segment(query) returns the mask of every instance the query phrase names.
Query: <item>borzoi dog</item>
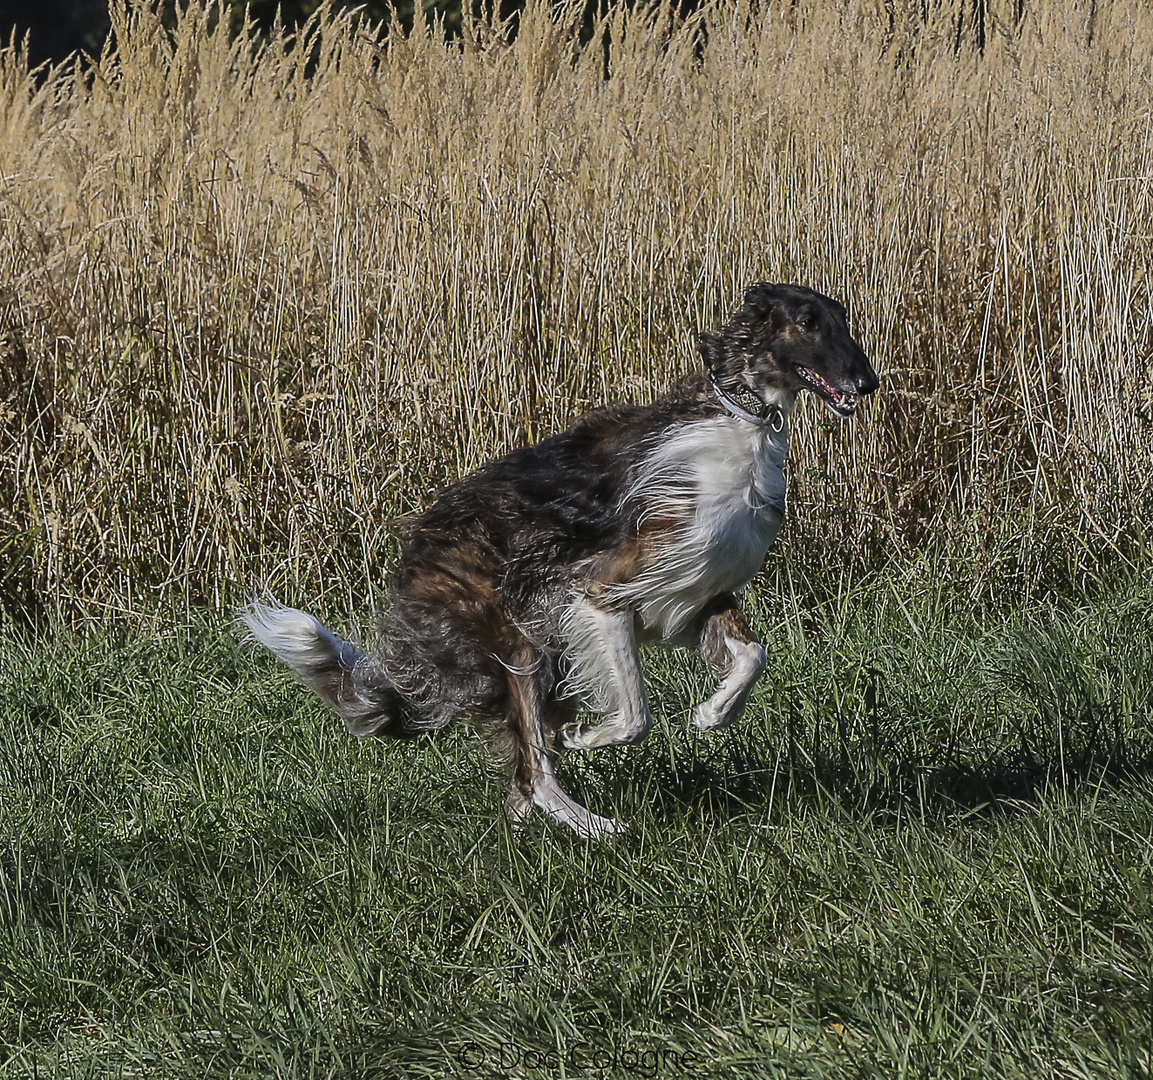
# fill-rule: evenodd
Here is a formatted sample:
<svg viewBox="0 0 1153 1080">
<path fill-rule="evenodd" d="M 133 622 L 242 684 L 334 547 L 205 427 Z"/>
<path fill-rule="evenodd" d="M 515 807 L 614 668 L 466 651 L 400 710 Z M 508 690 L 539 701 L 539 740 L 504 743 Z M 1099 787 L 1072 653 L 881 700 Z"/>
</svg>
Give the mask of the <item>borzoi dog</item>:
<svg viewBox="0 0 1153 1080">
<path fill-rule="evenodd" d="M 512 780 L 504 808 L 515 824 L 536 808 L 585 837 L 604 838 L 623 826 L 590 812 L 560 789 L 553 767 L 558 750 L 585 750 L 640 741 L 653 725 L 638 645 L 655 641 L 695 647 L 720 681 L 713 695 L 692 711 L 692 723 L 702 731 L 726 727 L 740 715 L 767 658 L 742 617 L 735 595 L 754 576 L 780 527 L 784 511 L 789 417 L 801 390 L 816 393 L 838 417 L 852 417 L 861 397 L 878 389 L 877 375 L 847 328 L 844 307 L 826 296 L 799 286 L 755 284 L 718 334 L 698 337 L 705 371 L 682 380 L 651 405 L 607 407 L 585 415 L 572 429 L 511 453 L 450 488 L 415 522 L 395 574 L 378 649 L 369 655 L 336 637 L 306 612 L 254 602 L 239 615 L 251 636 L 269 649 L 343 718 L 353 735 L 406 738 L 443 727 L 459 714 L 501 717 L 512 749 Z M 581 704 L 597 718 L 578 719 Z"/>
</svg>

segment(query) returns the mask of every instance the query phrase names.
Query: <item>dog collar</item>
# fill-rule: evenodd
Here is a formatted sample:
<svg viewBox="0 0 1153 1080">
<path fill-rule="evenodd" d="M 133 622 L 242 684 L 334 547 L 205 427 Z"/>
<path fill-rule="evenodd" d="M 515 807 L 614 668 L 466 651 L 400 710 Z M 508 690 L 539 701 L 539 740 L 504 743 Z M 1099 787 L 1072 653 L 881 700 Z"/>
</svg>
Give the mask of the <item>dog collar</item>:
<svg viewBox="0 0 1153 1080">
<path fill-rule="evenodd" d="M 742 385 L 736 388 L 736 393 L 731 395 L 721 388 L 715 377 L 710 372 L 709 381 L 720 403 L 731 415 L 759 426 L 768 426 L 775 432 L 781 432 L 785 425 L 785 413 L 776 403 L 765 403 L 750 389 Z"/>
</svg>

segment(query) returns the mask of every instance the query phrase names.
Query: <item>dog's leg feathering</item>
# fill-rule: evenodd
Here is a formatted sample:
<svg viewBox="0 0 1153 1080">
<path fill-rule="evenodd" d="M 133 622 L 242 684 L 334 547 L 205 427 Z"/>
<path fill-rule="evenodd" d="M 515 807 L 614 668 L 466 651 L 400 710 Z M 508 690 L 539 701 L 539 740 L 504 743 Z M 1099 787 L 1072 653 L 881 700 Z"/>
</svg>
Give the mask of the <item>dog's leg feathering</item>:
<svg viewBox="0 0 1153 1080">
<path fill-rule="evenodd" d="M 710 668 L 722 679 L 713 697 L 693 708 L 692 723 L 698 730 L 707 731 L 728 726 L 742 714 L 753 686 L 766 665 L 765 649 L 753 638 L 733 596 L 727 594 L 719 598 L 713 611 L 704 621 L 698 647 Z"/>
<path fill-rule="evenodd" d="M 270 604 L 253 601 L 239 613 L 237 621 L 244 627 L 249 638 L 260 643 L 294 671 L 298 678 L 344 719 L 350 732 L 356 736 L 409 734 L 403 730 L 403 712 L 398 695 L 373 660 L 354 646 L 333 635 L 314 617 L 304 612 L 274 603 Z"/>
<path fill-rule="evenodd" d="M 572 658 L 572 668 L 568 676 L 568 691 L 583 697 L 591 709 L 608 715 L 597 724 L 571 722 L 561 729 L 559 739 L 566 749 L 592 749 L 603 746 L 634 743 L 643 739 L 653 725 L 636 638 L 632 612 L 627 610 L 604 610 L 585 598 L 577 597 L 565 614 L 564 627 Z"/>
</svg>

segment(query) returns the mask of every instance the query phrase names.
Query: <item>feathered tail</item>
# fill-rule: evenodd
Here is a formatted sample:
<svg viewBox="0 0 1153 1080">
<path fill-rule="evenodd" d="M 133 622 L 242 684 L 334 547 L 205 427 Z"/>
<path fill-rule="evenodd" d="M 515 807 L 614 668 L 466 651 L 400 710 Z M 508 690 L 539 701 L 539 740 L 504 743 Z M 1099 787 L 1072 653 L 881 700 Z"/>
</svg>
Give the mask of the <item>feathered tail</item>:
<svg viewBox="0 0 1153 1080">
<path fill-rule="evenodd" d="M 399 696 L 376 661 L 329 631 L 314 617 L 302 611 L 276 604 L 253 602 L 240 612 L 237 619 L 246 629 L 247 635 L 267 648 L 279 659 L 293 669 L 299 678 L 342 718 L 353 735 L 364 737 L 373 735 L 401 737 L 415 733 L 404 731 L 404 710 Z"/>
</svg>

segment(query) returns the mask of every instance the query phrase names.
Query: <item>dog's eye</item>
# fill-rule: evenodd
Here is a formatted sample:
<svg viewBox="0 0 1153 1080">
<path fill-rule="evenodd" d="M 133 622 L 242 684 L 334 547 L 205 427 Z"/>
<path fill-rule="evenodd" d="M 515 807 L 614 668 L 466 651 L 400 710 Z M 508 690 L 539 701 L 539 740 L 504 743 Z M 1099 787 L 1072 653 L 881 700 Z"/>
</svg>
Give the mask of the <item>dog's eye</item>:
<svg viewBox="0 0 1153 1080">
<path fill-rule="evenodd" d="M 817 320 L 814 314 L 808 313 L 799 317 L 798 321 L 798 325 L 802 330 L 809 331 L 815 330 L 817 326 Z"/>
</svg>

